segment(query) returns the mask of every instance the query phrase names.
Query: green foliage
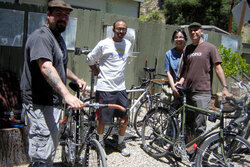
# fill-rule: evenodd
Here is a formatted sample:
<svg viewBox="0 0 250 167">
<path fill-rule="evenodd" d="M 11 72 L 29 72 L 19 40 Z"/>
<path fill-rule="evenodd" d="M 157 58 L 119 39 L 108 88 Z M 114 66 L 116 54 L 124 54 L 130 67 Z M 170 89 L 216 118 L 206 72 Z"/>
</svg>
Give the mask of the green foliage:
<svg viewBox="0 0 250 167">
<path fill-rule="evenodd" d="M 146 9 L 145 13 L 143 12 L 141 12 L 141 16 L 139 18 L 140 21 L 145 22 L 149 22 L 147 21 L 153 22 L 162 23 L 162 21 L 164 17 L 163 11 L 158 9 L 159 8 L 151 4 L 155 1 L 151 0 L 145 0 L 144 3 L 145 9 Z M 154 7 L 151 7 L 152 6 Z"/>
<path fill-rule="evenodd" d="M 148 13 L 139 17 L 139 20 L 143 22 L 151 21 L 154 22 L 161 23 L 161 21 L 163 18 L 162 12 L 160 11 L 150 10 L 150 9 L 146 12 Z"/>
<path fill-rule="evenodd" d="M 231 50 L 231 48 L 228 48 L 228 49 L 222 45 L 218 48 L 217 48 L 219 53 L 222 57 L 222 67 L 227 78 L 228 77 L 233 76 L 237 76 L 238 74 L 242 75 L 242 73 L 250 74 L 250 65 L 246 63 L 246 60 L 241 57 L 237 52 L 232 53 Z"/>
<path fill-rule="evenodd" d="M 188 24 L 195 21 L 199 22 L 204 25 L 214 25 L 222 29 L 227 31 L 228 30 L 228 26 L 230 14 L 231 4 L 231 0 L 178 0 L 164 0 L 163 9 L 166 19 L 166 24 Z M 235 28 L 236 23 L 234 21 L 233 23 L 233 32 Z M 236 0 L 234 1 L 235 5 L 241 0 Z"/>
</svg>

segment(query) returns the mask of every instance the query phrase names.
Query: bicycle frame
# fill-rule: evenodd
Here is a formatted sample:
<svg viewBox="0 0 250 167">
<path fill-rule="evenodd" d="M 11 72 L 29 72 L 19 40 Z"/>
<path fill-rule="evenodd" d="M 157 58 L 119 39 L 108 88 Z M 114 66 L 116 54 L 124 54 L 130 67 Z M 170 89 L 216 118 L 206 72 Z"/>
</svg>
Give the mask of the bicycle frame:
<svg viewBox="0 0 250 167">
<path fill-rule="evenodd" d="M 181 129 L 181 131 L 179 126 L 177 126 L 177 131 L 179 135 L 177 135 L 177 139 L 178 138 L 184 139 L 185 130 L 186 116 L 186 111 L 189 110 L 195 110 L 196 112 L 204 114 L 208 116 L 214 115 L 216 119 L 218 119 L 221 121 L 220 122 L 216 124 L 208 130 L 204 132 L 195 138 L 188 142 L 185 146 L 187 148 L 194 144 L 195 142 L 200 141 L 199 145 L 207 138 L 219 132 L 221 140 L 224 141 L 224 132 L 225 134 L 224 127 L 224 117 L 223 112 L 219 112 L 215 112 L 211 110 L 208 110 L 200 108 L 186 104 L 186 95 L 184 95 L 183 105 L 176 110 L 174 112 L 170 113 L 169 117 L 164 120 L 156 129 L 154 132 L 155 135 L 162 138 L 164 140 L 169 143 L 173 145 L 175 141 L 173 141 L 169 138 L 165 136 L 163 136 L 159 133 L 157 133 L 157 129 L 160 128 L 165 125 L 165 123 L 169 121 L 172 118 L 181 113 L 182 114 Z M 222 144 L 222 155 L 225 163 L 227 163 L 226 161 L 226 157 L 224 151 L 224 147 Z M 222 105 L 221 111 L 222 111 L 223 107 Z M 214 131 L 217 129 L 219 129 L 218 131 Z"/>
<path fill-rule="evenodd" d="M 218 112 L 218 113 L 215 112 L 211 110 L 207 110 L 200 108 L 192 106 L 187 104 L 183 104 L 183 105 L 173 112 L 166 120 L 167 121 L 171 118 L 181 113 L 182 114 L 181 129 L 178 133 L 180 134 L 179 137 L 184 138 L 185 131 L 186 115 L 186 111 L 189 109 L 194 110 L 200 113 L 202 113 L 208 116 L 212 115 L 210 114 L 215 114 L 217 118 L 218 117 L 221 118 L 222 116 L 222 114 Z M 201 139 L 220 127 L 220 123 L 218 123 L 210 129 L 205 132 L 204 132 L 194 139 L 188 143 L 187 142 L 186 147 L 188 147 L 195 143 L 197 141 Z M 170 144 L 174 144 L 173 142 L 167 139 L 164 140 L 170 143 Z"/>
<path fill-rule="evenodd" d="M 154 82 L 150 80 L 148 84 L 145 88 L 133 88 L 129 90 L 126 90 L 127 93 L 131 93 L 131 102 L 132 106 L 129 109 L 129 114 L 131 114 L 130 117 L 129 126 L 132 127 L 133 127 L 133 123 L 131 121 L 135 120 L 134 119 L 134 115 L 136 111 L 137 108 L 135 107 L 139 106 L 142 99 L 145 98 L 149 101 L 150 106 L 151 108 L 152 103 L 152 99 L 150 97 L 153 95 L 150 92 L 150 90 Z M 134 93 L 136 93 L 137 92 L 142 92 L 142 93 L 136 100 L 134 97 Z"/>
</svg>

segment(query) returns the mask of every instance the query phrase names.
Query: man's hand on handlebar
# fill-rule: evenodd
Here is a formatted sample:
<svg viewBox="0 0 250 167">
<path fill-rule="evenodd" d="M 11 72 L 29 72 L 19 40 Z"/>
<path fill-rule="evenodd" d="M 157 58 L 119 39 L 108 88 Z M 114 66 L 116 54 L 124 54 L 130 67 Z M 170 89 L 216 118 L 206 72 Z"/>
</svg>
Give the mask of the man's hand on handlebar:
<svg viewBox="0 0 250 167">
<path fill-rule="evenodd" d="M 79 99 L 75 96 L 69 93 L 70 94 L 66 95 L 64 99 L 67 104 L 68 104 L 68 107 L 71 107 L 76 110 L 78 109 L 82 109 L 84 107 L 84 103 Z"/>
</svg>

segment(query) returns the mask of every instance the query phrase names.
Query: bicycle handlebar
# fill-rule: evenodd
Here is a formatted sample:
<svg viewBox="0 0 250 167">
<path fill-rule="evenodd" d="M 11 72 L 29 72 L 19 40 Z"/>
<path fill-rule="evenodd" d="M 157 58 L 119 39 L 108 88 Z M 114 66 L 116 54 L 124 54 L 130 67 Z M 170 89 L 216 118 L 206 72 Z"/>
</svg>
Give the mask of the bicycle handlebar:
<svg viewBox="0 0 250 167">
<path fill-rule="evenodd" d="M 126 110 L 123 106 L 115 104 L 104 104 L 94 103 L 88 104 L 90 103 L 84 103 L 84 107 L 95 108 L 95 109 L 100 108 L 110 108 L 117 109 L 123 112 L 126 112 Z"/>
<path fill-rule="evenodd" d="M 235 81 L 239 83 L 239 84 L 242 89 L 243 85 L 247 90 L 249 94 L 250 92 L 250 91 L 248 87 L 248 86 L 241 81 L 236 78 L 237 77 L 231 76 L 231 78 L 235 80 Z M 245 77 L 248 79 L 246 75 Z"/>
<path fill-rule="evenodd" d="M 222 113 L 231 113 L 235 111 L 240 111 L 242 110 L 244 106 L 243 105 L 246 101 L 247 100 L 247 96 L 243 97 L 239 99 L 237 99 L 233 97 L 225 97 L 225 100 L 222 101 L 222 104 L 226 104 L 227 103 L 231 105 L 233 107 L 231 108 L 224 108 L 222 109 Z M 236 114 L 237 115 L 232 116 L 228 115 L 230 116 L 227 116 L 227 118 L 236 118 L 240 116 Z"/>
<path fill-rule="evenodd" d="M 92 50 L 87 49 L 83 50 L 81 48 L 77 48 L 76 46 L 75 51 L 75 55 L 79 55 L 84 54 L 86 55 L 92 51 Z"/>
<path fill-rule="evenodd" d="M 249 82 L 250 80 L 250 78 L 247 74 L 243 73 L 243 75 Z"/>
<path fill-rule="evenodd" d="M 97 109 L 100 108 L 104 108 L 117 109 L 123 112 L 126 112 L 127 111 L 123 106 L 115 104 L 106 104 L 92 103 L 84 103 L 84 107 L 93 108 Z M 71 107 L 69 107 L 68 110 L 75 110 Z"/>
<path fill-rule="evenodd" d="M 88 104 L 90 103 L 84 103 L 84 107 L 95 108 L 95 109 L 100 108 L 111 108 L 120 110 L 122 112 L 126 112 L 127 110 L 122 106 L 115 104 L 104 104 L 94 103 Z M 68 119 L 68 115 L 66 115 L 62 121 L 61 119 L 59 123 L 62 124 L 66 124 Z M 69 110 L 71 113 L 74 109 L 71 107 L 70 107 L 66 110 Z"/>
</svg>

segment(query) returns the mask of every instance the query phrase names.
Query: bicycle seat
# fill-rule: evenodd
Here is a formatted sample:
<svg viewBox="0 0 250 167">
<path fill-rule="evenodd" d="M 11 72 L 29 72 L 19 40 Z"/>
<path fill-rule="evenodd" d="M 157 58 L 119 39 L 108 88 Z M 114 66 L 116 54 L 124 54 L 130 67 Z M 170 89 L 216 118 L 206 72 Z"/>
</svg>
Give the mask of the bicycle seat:
<svg viewBox="0 0 250 167">
<path fill-rule="evenodd" d="M 190 93 L 194 91 L 192 88 L 182 87 L 184 86 L 177 85 L 176 87 L 180 93 L 184 93 L 185 94 Z"/>
<path fill-rule="evenodd" d="M 73 91 L 78 92 L 80 91 L 80 87 L 79 86 L 76 82 L 72 81 L 69 83 L 69 86 Z"/>
<path fill-rule="evenodd" d="M 248 98 L 249 97 L 245 96 L 243 97 L 238 99 L 231 97 L 226 97 L 227 102 L 228 101 L 232 101 L 233 102 L 233 106 L 234 104 L 235 106 L 238 105 L 243 105 L 245 102 L 246 104 L 246 102 Z"/>
<path fill-rule="evenodd" d="M 155 72 L 155 68 L 144 67 L 144 70 L 147 72 Z"/>
</svg>

